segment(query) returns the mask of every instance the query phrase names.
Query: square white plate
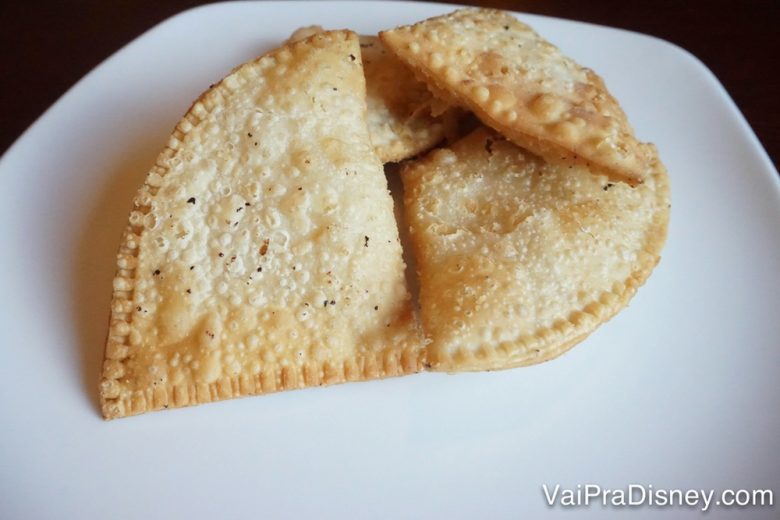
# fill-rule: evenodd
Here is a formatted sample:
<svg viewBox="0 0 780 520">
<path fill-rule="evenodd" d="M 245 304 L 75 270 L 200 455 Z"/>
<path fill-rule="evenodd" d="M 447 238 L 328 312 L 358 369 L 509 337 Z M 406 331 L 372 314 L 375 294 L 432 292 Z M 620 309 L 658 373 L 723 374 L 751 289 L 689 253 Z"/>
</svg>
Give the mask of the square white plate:
<svg viewBox="0 0 780 520">
<path fill-rule="evenodd" d="M 546 506 L 540 485 L 596 483 L 614 489 L 638 483 L 664 488 L 769 488 L 780 501 L 780 181 L 753 133 L 715 77 L 694 57 L 666 42 L 625 31 L 537 16 L 519 15 L 580 62 L 598 70 L 627 111 L 639 137 L 657 143 L 672 179 L 673 208 L 669 239 L 661 263 L 629 307 L 565 357 L 539 366 L 509 371 L 451 376 L 432 374 L 272 395 L 104 422 L 96 408 L 96 386 L 106 330 L 116 247 L 135 191 L 178 118 L 200 92 L 235 66 L 276 45 L 297 27 L 316 23 L 369 33 L 450 10 L 451 6 L 409 3 L 222 3 L 187 11 L 150 30 L 95 69 L 52 106 L 3 156 L 0 168 L 0 518 L 235 518 L 239 517 L 538 518 L 540 513 L 566 514 Z M 709 516 L 776 517 L 777 509 L 713 509 Z M 632 509 L 633 517 L 699 515 L 697 508 L 653 509 Z M 595 518 L 622 512 L 596 505 L 576 512 Z"/>
</svg>

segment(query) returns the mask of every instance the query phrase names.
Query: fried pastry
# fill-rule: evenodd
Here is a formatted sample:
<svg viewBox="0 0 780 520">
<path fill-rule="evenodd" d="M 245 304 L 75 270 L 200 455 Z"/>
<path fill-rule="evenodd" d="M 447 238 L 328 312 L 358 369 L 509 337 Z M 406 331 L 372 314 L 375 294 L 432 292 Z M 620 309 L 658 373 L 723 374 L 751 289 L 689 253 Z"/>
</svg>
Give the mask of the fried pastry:
<svg viewBox="0 0 780 520">
<path fill-rule="evenodd" d="M 416 79 L 410 69 L 385 49 L 377 36 L 360 36 L 360 44 L 366 81 L 367 97 L 367 121 L 372 142 L 382 163 L 401 161 L 427 151 L 453 132 L 457 125 L 458 111 L 451 109 L 434 98 L 425 85 Z M 293 41 L 323 30 L 320 26 L 310 26 L 297 29 L 289 39 Z"/>
<path fill-rule="evenodd" d="M 644 151 L 653 159 L 647 180 L 635 189 L 582 167 L 553 165 L 515 145 L 484 126 L 448 149 L 437 149 L 421 160 L 407 162 L 401 173 L 405 194 L 405 210 L 420 279 L 420 304 L 423 326 L 429 341 L 427 358 L 432 370 L 454 371 L 510 368 L 548 360 L 566 351 L 625 306 L 656 265 L 666 234 L 669 209 L 669 191 L 666 173 L 651 144 Z"/>
<path fill-rule="evenodd" d="M 636 138 L 621 107 L 607 90 L 602 79 L 591 70 L 580 66 L 508 12 L 488 9 L 462 9 L 449 14 L 380 33 L 381 41 L 417 74 L 437 96 L 451 105 L 464 107 L 472 111 L 487 125 L 499 131 L 515 143 L 545 158 L 548 162 L 564 165 L 584 165 L 596 173 L 605 173 L 612 179 L 636 185 L 644 180 L 653 158 L 646 156 L 646 148 Z"/>
<path fill-rule="evenodd" d="M 199 98 L 181 120 L 136 197 L 119 252 L 100 393 L 103 415 L 108 418 L 282 390 L 400 375 L 420 371 L 425 359 L 406 284 L 398 232 L 382 166 L 374 153 L 365 121 L 365 88 L 358 37 L 349 31 L 326 32 L 285 46 L 239 67 Z"/>
</svg>

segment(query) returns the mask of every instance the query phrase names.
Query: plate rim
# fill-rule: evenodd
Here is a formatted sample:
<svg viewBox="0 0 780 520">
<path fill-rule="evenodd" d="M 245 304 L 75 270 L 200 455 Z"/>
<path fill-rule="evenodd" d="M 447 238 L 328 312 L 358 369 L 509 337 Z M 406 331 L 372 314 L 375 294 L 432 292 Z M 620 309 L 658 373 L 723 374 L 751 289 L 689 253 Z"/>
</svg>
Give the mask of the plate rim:
<svg viewBox="0 0 780 520">
<path fill-rule="evenodd" d="M 357 4 L 356 0 L 317 0 L 306 2 L 302 0 L 271 0 L 260 2 L 249 0 L 230 0 L 225 2 L 212 2 L 187 8 L 166 18 L 150 27 L 103 59 L 66 90 L 33 121 L 21 134 L 17 136 L 0 158 L 0 173 L 4 171 L 4 166 L 27 137 L 60 105 L 75 91 L 105 68 L 107 64 L 152 33 L 161 30 L 180 19 L 191 16 L 200 11 L 219 10 L 253 4 L 269 9 L 281 4 L 301 4 L 308 3 L 342 5 Z M 780 174 L 768 154 L 754 130 L 728 91 L 711 69 L 697 56 L 683 47 L 660 37 L 631 30 L 576 20 L 511 10 L 506 10 L 516 16 L 527 17 L 592 27 L 597 29 L 618 32 L 630 37 L 639 38 L 672 52 L 683 58 L 705 75 L 709 83 L 714 86 L 721 98 L 725 99 L 729 109 L 737 118 L 738 122 L 747 135 L 754 152 L 758 154 L 769 175 L 774 181 L 775 189 L 780 197 Z M 386 4 L 401 8 L 421 5 L 421 3 L 408 0 L 372 0 L 370 4 Z M 440 2 L 424 2 L 426 6 L 445 9 L 465 8 L 470 6 Z"/>
</svg>

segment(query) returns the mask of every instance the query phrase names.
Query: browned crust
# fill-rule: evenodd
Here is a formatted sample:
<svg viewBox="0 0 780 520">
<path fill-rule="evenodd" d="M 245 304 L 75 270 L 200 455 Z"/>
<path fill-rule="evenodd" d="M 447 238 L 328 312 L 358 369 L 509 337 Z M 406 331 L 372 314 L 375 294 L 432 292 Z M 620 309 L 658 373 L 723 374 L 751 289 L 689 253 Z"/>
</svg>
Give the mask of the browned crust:
<svg viewBox="0 0 780 520">
<path fill-rule="evenodd" d="M 106 420 L 140 414 L 148 411 L 189 406 L 227 399 L 308 387 L 329 385 L 352 381 L 363 381 L 420 372 L 425 364 L 425 351 L 412 342 L 402 350 L 388 349 L 381 353 L 363 352 L 337 366 L 327 361 L 318 366 L 310 364 L 300 367 L 284 367 L 273 371 L 265 370 L 254 376 L 245 375 L 230 377 L 225 376 L 212 383 L 166 384 L 135 391 L 130 395 L 119 398 L 117 390 L 118 380 L 125 372 L 124 362 L 130 350 L 129 335 L 131 330 L 133 291 L 136 278 L 135 261 L 138 255 L 138 239 L 143 227 L 128 225 L 123 234 L 117 258 L 117 273 L 114 279 L 110 323 L 99 390 L 102 415 Z M 349 31 L 332 31 L 319 34 L 271 52 L 236 68 L 225 78 L 198 97 L 176 126 L 167 144 L 148 173 L 145 185 L 154 196 L 156 188 L 147 181 L 153 175 L 162 177 L 167 173 L 166 160 L 176 155 L 184 137 L 206 119 L 210 112 L 221 105 L 233 92 L 229 85 L 231 79 L 251 80 L 259 74 L 255 69 L 267 60 L 275 60 L 277 55 L 291 48 L 304 45 L 323 46 L 334 39 L 354 40 L 357 47 L 357 36 Z M 136 199 L 133 210 L 145 215 L 151 209 Z"/>
<path fill-rule="evenodd" d="M 281 391 L 351 382 L 364 381 L 411 374 L 421 371 L 425 363 L 424 351 L 410 346 L 400 353 L 388 351 L 375 356 L 362 354 L 337 366 L 325 361 L 321 366 L 285 367 L 272 371 L 266 370 L 256 375 L 245 375 L 221 378 L 214 383 L 167 385 L 134 392 L 131 396 L 118 399 L 101 399 L 101 406 L 104 418 L 111 419 L 141 414 L 149 411 L 190 406 L 234 398 L 266 394 Z"/>
<path fill-rule="evenodd" d="M 455 75 L 447 78 L 447 73 L 454 73 L 456 69 L 446 66 L 435 71 L 432 55 L 424 55 L 402 49 L 405 43 L 404 38 L 412 38 L 425 44 L 425 23 L 436 22 L 472 15 L 476 17 L 499 18 L 512 25 L 530 29 L 516 19 L 510 13 L 494 9 L 469 8 L 379 33 L 380 38 L 384 45 L 409 67 L 413 69 L 417 78 L 426 83 L 435 96 L 453 106 L 463 107 L 471 111 L 487 125 L 497 130 L 516 144 L 544 157 L 548 162 L 564 165 L 579 165 L 587 167 L 595 173 L 604 174 L 612 179 L 635 186 L 643 182 L 648 159 L 640 154 L 641 146 L 632 135 L 629 142 L 634 148 L 637 164 L 630 168 L 597 159 L 591 151 L 551 135 L 527 132 L 522 122 L 529 115 L 516 104 L 515 110 L 500 108 L 493 109 L 473 99 L 471 95 L 459 91 L 457 84 L 463 79 Z M 631 131 L 630 126 L 618 102 L 607 90 L 602 78 L 590 69 L 584 69 L 593 87 L 604 99 L 596 104 L 602 108 L 610 105 L 620 113 L 614 115 L 625 129 Z"/>
</svg>

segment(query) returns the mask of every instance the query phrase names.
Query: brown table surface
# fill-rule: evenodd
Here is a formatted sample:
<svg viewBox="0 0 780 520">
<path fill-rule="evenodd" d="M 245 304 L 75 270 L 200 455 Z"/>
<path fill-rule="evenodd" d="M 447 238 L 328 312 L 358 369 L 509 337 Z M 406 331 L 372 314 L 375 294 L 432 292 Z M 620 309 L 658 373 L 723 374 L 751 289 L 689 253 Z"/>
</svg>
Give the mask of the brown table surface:
<svg viewBox="0 0 780 520">
<path fill-rule="evenodd" d="M 644 0 L 536 0 L 514 1 L 488 0 L 468 3 L 572 19 L 648 33 L 678 44 L 699 57 L 720 79 L 746 117 L 776 165 L 780 158 L 780 41 L 777 27 L 780 22 L 780 0 L 698 0 L 694 1 Z M 2 122 L 0 126 L 0 153 L 4 152 L 25 129 L 74 83 L 111 54 L 149 28 L 182 10 L 205 2 L 194 0 L 122 0 L 36 1 L 27 2 L 0 2 L 0 106 Z"/>
</svg>

